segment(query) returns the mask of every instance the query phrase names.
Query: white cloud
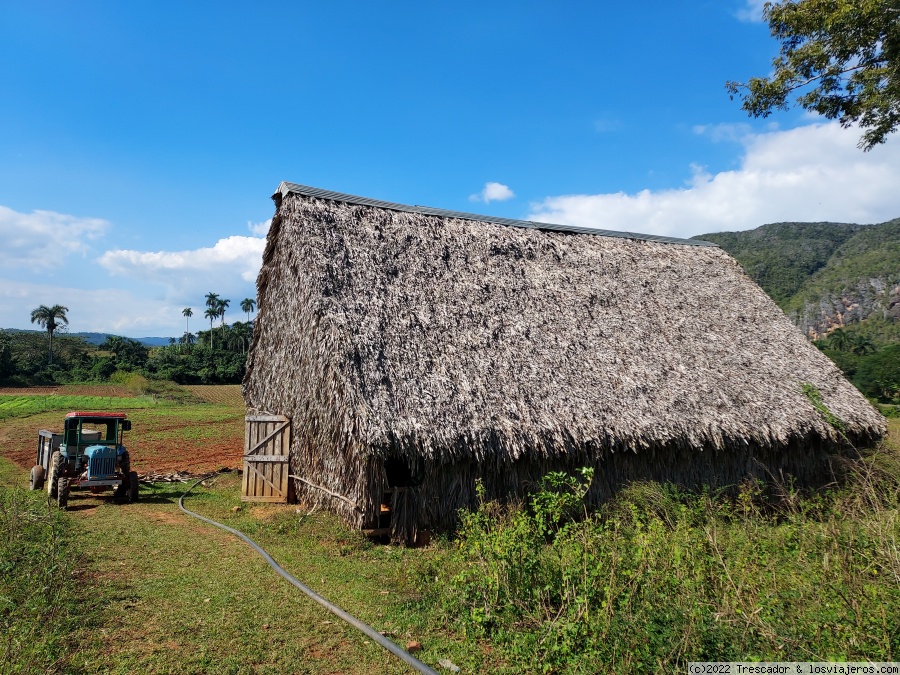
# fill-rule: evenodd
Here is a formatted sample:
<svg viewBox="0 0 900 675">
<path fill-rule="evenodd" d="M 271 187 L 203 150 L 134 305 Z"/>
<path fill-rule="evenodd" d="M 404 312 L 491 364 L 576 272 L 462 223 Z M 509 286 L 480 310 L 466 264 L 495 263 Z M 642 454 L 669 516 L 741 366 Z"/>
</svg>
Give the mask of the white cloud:
<svg viewBox="0 0 900 675">
<path fill-rule="evenodd" d="M 865 223 L 881 222 L 900 216 L 900 195 L 896 188 L 900 181 L 900 139 L 893 139 L 865 154 L 857 148 L 859 129 L 842 129 L 838 123 L 810 125 L 790 130 L 754 134 L 735 128 L 706 127 L 694 129 L 712 139 L 730 137 L 745 146 L 739 169 L 712 174 L 697 165 L 691 167 L 691 176 L 685 188 L 654 191 L 644 190 L 634 194 L 619 193 L 554 196 L 533 205 L 529 220 L 683 237 L 718 231 L 750 229 L 766 223 L 784 221 L 835 221 Z"/>
<path fill-rule="evenodd" d="M 255 237 L 266 237 L 272 222 L 271 218 L 267 220 L 259 223 L 254 223 L 250 221 L 247 222 L 248 229 Z"/>
<path fill-rule="evenodd" d="M 737 11 L 736 14 L 737 18 L 742 21 L 751 22 L 762 22 L 763 18 L 762 19 L 763 10 L 766 0 L 745 0 L 745 6 Z"/>
<path fill-rule="evenodd" d="M 132 250 L 114 250 L 106 252 L 99 260 L 100 264 L 113 275 L 129 277 L 139 281 L 160 284 L 167 289 L 166 298 L 184 300 L 201 296 L 210 289 L 225 297 L 237 293 L 247 293 L 248 288 L 252 289 L 261 265 L 262 255 L 265 245 L 265 239 L 257 237 L 231 236 L 220 240 L 214 246 L 184 251 L 170 251 L 144 252 Z"/>
<path fill-rule="evenodd" d="M 69 319 L 68 332 L 108 332 L 133 337 L 180 335 L 184 330 L 184 322 L 180 315 L 181 307 L 167 302 L 137 295 L 130 291 L 115 287 L 89 290 L 3 279 L 0 283 L 0 327 L 41 328 L 29 324 L 30 311 L 41 304 L 49 305 L 60 304 L 68 308 L 67 315 Z"/>
<path fill-rule="evenodd" d="M 503 201 L 511 199 L 516 196 L 509 187 L 503 184 L 495 182 L 487 182 L 480 193 L 471 195 L 469 199 L 472 201 L 479 201 L 487 203 L 494 201 Z"/>
<path fill-rule="evenodd" d="M 191 251 L 147 253 L 135 251 L 109 251 L 99 261 L 111 274 L 126 278 L 99 282 L 106 287 L 88 289 L 0 278 L 0 327 L 29 328 L 30 311 L 41 304 L 61 304 L 69 308 L 69 332 L 108 332 L 131 337 L 182 335 L 185 327 L 182 309 L 188 305 L 195 310 L 189 324 L 193 333 L 209 323 L 203 319 L 203 296 L 210 290 L 231 301 L 225 321 L 245 320 L 239 306 L 241 298 L 255 297 L 255 281 L 261 262 L 261 251 L 265 240 L 246 237 L 230 237 L 220 241 L 213 247 Z M 78 283 L 78 277 L 70 277 L 72 283 Z"/>
<path fill-rule="evenodd" d="M 51 211 L 36 210 L 29 214 L 21 213 L 0 205 L 0 241 L 4 242 L 0 250 L 0 266 L 9 267 L 49 268 L 58 264 L 63 256 L 74 254 L 86 255 L 90 249 L 88 242 L 100 238 L 109 227 L 109 222 L 96 218 L 83 218 Z"/>
</svg>

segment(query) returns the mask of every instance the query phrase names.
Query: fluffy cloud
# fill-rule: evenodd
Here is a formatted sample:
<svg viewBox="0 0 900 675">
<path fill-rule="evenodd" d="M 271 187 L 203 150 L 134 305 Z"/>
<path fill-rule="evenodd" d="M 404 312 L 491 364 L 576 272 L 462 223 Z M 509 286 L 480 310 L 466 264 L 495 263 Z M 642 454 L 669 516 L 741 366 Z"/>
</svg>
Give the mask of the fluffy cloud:
<svg viewBox="0 0 900 675">
<path fill-rule="evenodd" d="M 183 322 L 179 321 L 181 307 L 161 300 L 149 298 L 121 288 L 83 289 L 2 279 L 0 283 L 0 326 L 41 329 L 37 326 L 30 326 L 28 319 L 31 309 L 41 304 L 49 305 L 60 304 L 68 307 L 68 332 L 107 332 L 134 337 L 143 337 L 163 334 L 180 335 L 184 328 Z M 161 325 L 172 327 L 160 329 Z"/>
<path fill-rule="evenodd" d="M 513 191 L 506 185 L 495 182 L 487 182 L 481 192 L 470 196 L 470 201 L 478 201 L 486 203 L 493 201 L 503 201 L 511 199 L 515 197 Z"/>
<path fill-rule="evenodd" d="M 254 223 L 250 221 L 247 222 L 248 230 L 255 236 L 265 238 L 268 232 L 272 222 L 271 218 L 259 223 Z"/>
<path fill-rule="evenodd" d="M 224 296 L 237 293 L 247 293 L 247 289 L 252 288 L 261 265 L 265 239 L 257 237 L 232 236 L 219 240 L 214 246 L 184 251 L 170 251 L 144 252 L 132 250 L 114 250 L 106 252 L 99 260 L 100 264 L 112 274 L 131 278 L 139 281 L 160 284 L 167 289 L 166 298 L 187 301 L 210 290 Z"/>
<path fill-rule="evenodd" d="M 107 221 L 96 218 L 83 218 L 51 211 L 36 210 L 29 214 L 21 213 L 0 205 L 0 241 L 4 242 L 0 250 L 0 267 L 25 267 L 46 269 L 58 264 L 62 256 L 74 254 L 86 254 L 90 249 L 88 242 L 100 238 L 110 225 Z"/>
<path fill-rule="evenodd" d="M 766 223 L 785 221 L 836 221 L 866 223 L 880 222 L 900 216 L 900 143 L 895 138 L 865 154 L 857 148 L 858 129 L 843 129 L 836 123 L 810 125 L 790 130 L 753 134 L 743 127 L 696 127 L 695 132 L 715 140 L 725 139 L 737 141 L 744 146 L 739 168 L 711 175 L 700 166 L 691 166 L 691 179 L 684 188 L 654 191 L 644 190 L 634 194 L 622 193 L 554 196 L 532 205 L 531 220 L 662 235 L 686 237 L 709 232 L 750 229 Z"/>
</svg>

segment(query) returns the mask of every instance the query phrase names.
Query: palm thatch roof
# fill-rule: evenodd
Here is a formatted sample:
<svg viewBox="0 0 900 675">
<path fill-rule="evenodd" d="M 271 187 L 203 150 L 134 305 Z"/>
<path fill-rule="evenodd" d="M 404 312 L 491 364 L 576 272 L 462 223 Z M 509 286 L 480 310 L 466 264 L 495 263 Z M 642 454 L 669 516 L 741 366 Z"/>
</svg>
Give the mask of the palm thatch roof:
<svg viewBox="0 0 900 675">
<path fill-rule="evenodd" d="M 283 182 L 275 196 L 276 208 L 258 280 L 259 309 L 243 391 L 249 408 L 291 417 L 291 467 L 301 499 L 334 510 L 354 526 L 381 528 L 388 509 L 392 539 L 413 542 L 419 527 L 452 525 L 459 508 L 474 504 L 478 478 L 492 498 L 518 495 L 547 471 L 590 465 L 598 468 L 587 498 L 594 504 L 633 479 L 667 480 L 684 485 L 732 485 L 749 476 L 790 474 L 807 484 L 831 479 L 829 453 L 847 444 L 868 445 L 885 434 L 884 420 L 724 251 L 705 242 L 523 222 L 386 203 Z M 397 480 L 397 458 L 421 471 L 421 482 Z"/>
<path fill-rule="evenodd" d="M 525 458 L 593 462 L 611 454 L 652 452 L 663 463 L 667 452 L 829 446 L 839 442 L 839 434 L 802 390 L 812 384 L 853 443 L 870 443 L 884 434 L 884 420 L 724 251 L 712 244 L 620 233 L 588 234 L 569 228 L 389 204 L 282 183 L 258 281 L 259 312 L 244 388 L 249 407 L 291 415 L 306 443 L 330 443 L 363 457 L 416 456 L 438 465 L 469 461 L 502 464 Z M 336 457 L 322 460 L 335 475 L 347 470 Z"/>
</svg>

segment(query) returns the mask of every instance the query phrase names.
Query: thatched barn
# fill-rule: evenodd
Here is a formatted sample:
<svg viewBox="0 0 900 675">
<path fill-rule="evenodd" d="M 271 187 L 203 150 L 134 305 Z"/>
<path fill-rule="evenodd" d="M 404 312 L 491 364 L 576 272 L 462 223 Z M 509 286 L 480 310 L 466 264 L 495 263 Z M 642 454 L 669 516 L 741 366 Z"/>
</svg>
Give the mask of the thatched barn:
<svg viewBox="0 0 900 675">
<path fill-rule="evenodd" d="M 527 222 L 388 203 L 282 182 L 274 196 L 276 207 L 258 280 L 259 311 L 243 389 L 248 408 L 291 418 L 290 465 L 299 499 L 337 512 L 356 528 L 390 527 L 394 538 L 411 539 L 418 528 L 452 523 L 458 510 L 475 502 L 475 480 L 481 478 L 489 496 L 502 498 L 520 494 L 549 470 L 596 466 L 590 498 L 599 501 L 633 478 L 665 480 L 688 486 L 738 484 L 743 478 L 791 475 L 802 484 L 829 479 L 829 456 L 843 444 L 868 445 L 884 435 L 884 420 L 723 250 L 706 242 Z M 815 386 L 828 413 L 841 421 L 841 435 L 809 398 Z"/>
</svg>

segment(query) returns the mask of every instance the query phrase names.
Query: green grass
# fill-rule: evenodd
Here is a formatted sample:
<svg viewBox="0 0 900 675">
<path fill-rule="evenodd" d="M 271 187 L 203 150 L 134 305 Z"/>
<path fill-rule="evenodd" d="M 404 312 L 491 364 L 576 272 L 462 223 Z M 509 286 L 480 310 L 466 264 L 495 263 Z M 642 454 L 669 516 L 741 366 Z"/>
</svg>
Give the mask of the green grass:
<svg viewBox="0 0 900 675">
<path fill-rule="evenodd" d="M 104 544 L 100 553 L 110 567 L 129 580 L 121 626 L 110 636 L 119 647 L 110 655 L 83 666 L 90 672 L 348 673 L 407 673 L 408 667 L 281 580 L 252 549 L 230 535 L 177 512 L 175 502 L 186 486 L 162 485 L 148 494 L 146 502 L 124 508 L 144 511 L 143 519 L 112 519 L 103 529 L 124 547 L 111 550 Z M 391 634 L 401 644 L 414 637 L 425 645 L 424 659 L 431 662 L 457 653 L 451 640 L 419 633 L 420 616 L 409 614 L 409 600 L 419 597 L 404 584 L 403 564 L 408 558 L 429 555 L 423 552 L 371 545 L 360 533 L 349 531 L 330 514 L 298 515 L 296 507 L 240 506 L 237 474 L 226 475 L 187 498 L 188 507 L 245 532 L 273 555 L 285 569 L 360 619 Z M 132 544 L 161 554 L 134 559 L 125 554 Z M 114 515 L 100 509 L 91 521 Z"/>
<path fill-rule="evenodd" d="M 97 623 L 102 613 L 102 594 L 92 591 L 83 573 L 86 568 L 83 545 L 69 526 L 69 518 L 48 506 L 45 493 L 27 491 L 20 486 L 6 487 L 20 481 L 21 472 L 0 458 L 0 673 L 70 672 L 73 656 L 71 630 L 85 631 L 85 645 L 90 643 L 89 629 Z"/>
<path fill-rule="evenodd" d="M 22 395 L 0 394 L 0 420 L 24 417 L 51 411 L 96 410 L 149 408 L 159 404 L 151 398 L 146 396 L 131 398 L 88 396 L 50 395 Z"/>
<path fill-rule="evenodd" d="M 457 539 L 442 539 L 426 550 L 374 545 L 329 514 L 300 512 L 295 505 L 242 505 L 237 473 L 221 474 L 187 498 L 187 507 L 246 532 L 302 581 L 402 645 L 411 638 L 424 644 L 421 659 L 433 666 L 445 657 L 469 672 L 596 672 L 597 668 L 620 673 L 681 669 L 688 660 L 900 660 L 900 552 L 900 419 L 891 419 L 891 443 L 853 466 L 845 485 L 806 495 L 785 484 L 764 489 L 747 483 L 736 500 L 709 493 L 685 493 L 657 484 L 636 484 L 589 518 L 568 520 L 573 503 L 561 478 L 527 507 L 509 508 L 489 504 L 467 517 Z M 0 662 L 0 673 L 34 670 L 88 673 L 403 673 L 410 669 L 281 580 L 250 548 L 232 536 L 181 514 L 176 503 L 186 484 L 143 486 L 141 502 L 125 505 L 76 494 L 65 515 L 47 509 L 44 494 L 24 491 L 26 472 L 0 458 L 0 499 L 8 515 L 0 523 L 0 559 L 42 560 L 0 568 L 0 596 L 21 598 L 0 607 L 0 636 L 16 636 Z M 241 424 L 234 408 L 206 404 L 154 406 L 133 412 L 136 428 L 158 439 L 173 430 Z M 25 570 L 56 569 L 51 580 Z"/>
<path fill-rule="evenodd" d="M 141 502 L 121 506 L 95 497 L 73 496 L 69 513 L 59 515 L 63 527 L 84 553 L 71 573 L 90 582 L 82 587 L 101 600 L 92 607 L 92 616 L 75 621 L 76 634 L 67 640 L 63 631 L 52 636 L 65 655 L 64 673 L 345 673 L 365 675 L 412 672 L 407 666 L 280 579 L 255 552 L 237 538 L 180 513 L 176 501 L 188 486 L 181 484 L 160 484 L 154 488 L 143 486 Z M 360 533 L 350 531 L 330 515 L 297 513 L 296 506 L 240 506 L 238 474 L 224 474 L 189 497 L 187 506 L 246 532 L 268 550 L 288 571 L 357 617 L 386 632 L 401 645 L 413 638 L 426 645 L 420 657 L 434 665 L 439 658 L 452 658 L 462 665 L 460 655 L 472 648 L 445 635 L 421 631 L 426 622 L 415 603 L 419 594 L 406 583 L 409 560 L 430 556 L 432 552 L 371 545 Z M 24 482 L 24 473 L 0 459 L 0 480 L 7 485 Z M 43 494 L 24 493 L 43 504 Z"/>
</svg>

